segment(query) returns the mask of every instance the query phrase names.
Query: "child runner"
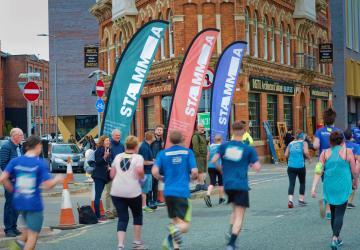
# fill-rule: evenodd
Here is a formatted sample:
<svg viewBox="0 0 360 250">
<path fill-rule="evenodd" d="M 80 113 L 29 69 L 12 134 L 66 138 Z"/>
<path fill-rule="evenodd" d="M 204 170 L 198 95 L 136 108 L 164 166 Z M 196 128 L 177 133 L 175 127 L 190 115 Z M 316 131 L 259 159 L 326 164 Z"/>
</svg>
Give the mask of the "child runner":
<svg viewBox="0 0 360 250">
<path fill-rule="evenodd" d="M 323 167 L 319 169 L 316 169 L 313 182 L 311 194 L 314 199 L 316 196 L 316 188 L 322 174 L 324 177 L 323 186 L 324 200 L 330 205 L 331 213 L 331 225 L 333 233 L 332 236 L 331 247 L 333 250 L 337 250 L 342 245 L 342 241 L 340 238 L 340 232 L 343 225 L 343 220 L 347 206 L 347 202 L 351 194 L 352 190 L 357 188 L 358 182 L 358 171 L 355 164 L 355 159 L 351 149 L 346 148 L 344 141 L 343 135 L 340 131 L 336 131 L 330 134 L 330 140 L 331 148 L 324 150 L 320 156 L 320 162 Z"/>
<path fill-rule="evenodd" d="M 214 143 L 209 146 L 208 153 L 208 172 L 210 179 L 210 185 L 209 185 L 207 190 L 207 194 L 204 198 L 205 202 L 208 207 L 212 207 L 212 204 L 210 196 L 216 184 L 216 181 L 218 181 L 219 191 L 219 204 L 221 204 L 225 202 L 224 195 L 223 183 L 221 169 L 221 160 L 219 160 L 215 163 L 212 163 L 211 160 L 218 151 L 219 148 L 221 144 L 222 139 L 222 135 L 216 135 L 214 139 Z"/>
<path fill-rule="evenodd" d="M 359 167 L 360 153 L 360 146 L 356 143 L 352 141 L 352 131 L 349 129 L 347 129 L 344 133 L 344 134 L 346 141 L 346 147 L 349 149 L 351 149 L 355 157 L 355 161 L 357 165 L 357 167 Z M 353 203 L 353 200 L 355 196 L 356 190 L 354 189 L 353 188 L 352 193 L 348 201 L 347 207 L 348 209 L 352 209 L 356 207 Z"/>
<path fill-rule="evenodd" d="M 42 151 L 42 146 L 41 139 L 36 136 L 30 136 L 25 142 L 25 155 L 11 160 L 0 177 L 0 181 L 9 192 L 14 192 L 13 205 L 16 210 L 22 215 L 26 227 L 19 239 L 11 243 L 11 249 L 23 249 L 30 250 L 35 249 L 37 239 L 42 227 L 43 219 L 43 202 L 42 204 L 40 185 L 42 185 L 49 190 L 57 184 L 63 181 L 63 176 L 58 175 L 53 178 L 52 179 L 49 173 L 45 162 L 41 159 L 39 157 Z M 14 186 L 12 185 L 10 179 L 14 178 L 15 182 Z"/>
<path fill-rule="evenodd" d="M 225 143 L 220 146 L 219 151 L 214 157 L 212 161 L 214 163 L 221 158 L 222 163 L 223 177 L 225 192 L 228 196 L 228 202 L 233 204 L 233 210 L 231 216 L 231 223 L 230 227 L 231 231 L 231 235 L 226 249 L 231 250 L 235 249 L 235 243 L 242 226 L 246 208 L 249 208 L 249 195 L 248 172 L 249 166 L 259 172 L 261 168 L 257 154 L 254 148 L 242 142 L 243 135 L 246 131 L 246 123 L 243 121 L 237 121 L 232 124 L 233 138 L 230 142 Z"/>
<path fill-rule="evenodd" d="M 334 126 L 335 121 L 336 117 L 336 113 L 333 109 L 329 108 L 323 112 L 323 119 L 325 126 L 316 130 L 314 137 L 314 141 L 313 143 L 314 149 L 319 150 L 319 157 L 323 151 L 329 148 L 330 148 L 329 138 L 331 133 L 335 131 L 340 131 L 342 130 Z M 331 218 L 331 214 L 330 207 L 324 200 L 320 200 L 319 202 L 320 208 L 320 213 L 321 217 L 324 217 L 326 211 L 326 219 L 330 220 Z M 324 204 L 326 204 L 326 208 L 325 210 Z"/>
<path fill-rule="evenodd" d="M 181 234 L 186 233 L 189 229 L 189 225 L 191 218 L 191 205 L 189 200 L 190 194 L 189 186 L 190 180 L 189 174 L 191 175 L 191 179 L 196 180 L 198 173 L 195 157 L 193 151 L 182 146 L 183 138 L 181 132 L 177 130 L 170 131 L 170 142 L 174 145 L 169 148 L 161 151 L 158 155 L 152 171 L 153 176 L 159 180 L 163 180 L 165 184 L 164 191 L 165 200 L 171 222 L 168 228 L 169 230 L 169 235 L 163 240 L 163 249 L 179 249 L 182 242 Z"/>
<path fill-rule="evenodd" d="M 310 160 L 310 157 L 308 149 L 308 144 L 304 142 L 304 135 L 303 131 L 297 131 L 296 136 L 296 140 L 290 142 L 287 148 L 286 147 L 285 155 L 288 160 L 288 167 L 287 171 L 289 179 L 288 198 L 288 208 L 294 208 L 293 200 L 294 190 L 297 176 L 300 183 L 299 198 L 298 202 L 301 207 L 307 204 L 304 200 L 305 188 L 306 173 L 305 162 L 304 156 Z"/>
</svg>

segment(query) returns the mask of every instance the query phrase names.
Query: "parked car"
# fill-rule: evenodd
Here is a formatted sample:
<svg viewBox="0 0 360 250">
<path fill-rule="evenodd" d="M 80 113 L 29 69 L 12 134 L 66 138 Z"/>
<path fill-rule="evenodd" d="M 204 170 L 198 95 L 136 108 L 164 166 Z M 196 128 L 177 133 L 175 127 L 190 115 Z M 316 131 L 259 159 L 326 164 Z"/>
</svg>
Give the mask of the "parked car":
<svg viewBox="0 0 360 250">
<path fill-rule="evenodd" d="M 52 143 L 50 147 L 50 158 L 49 156 L 50 161 L 49 163 L 50 169 L 48 169 L 52 172 L 60 172 L 58 171 L 66 172 L 67 162 L 68 157 L 70 156 L 72 160 L 72 164 L 73 172 L 84 172 L 84 164 L 85 158 L 79 147 L 75 144 L 65 143 Z"/>
<path fill-rule="evenodd" d="M 0 140 L 0 150 L 1 148 L 1 147 L 9 140 Z"/>
<path fill-rule="evenodd" d="M 49 134 L 45 134 L 47 135 L 42 135 L 41 138 L 42 140 L 46 140 L 51 141 L 53 140 L 52 136 Z"/>
</svg>

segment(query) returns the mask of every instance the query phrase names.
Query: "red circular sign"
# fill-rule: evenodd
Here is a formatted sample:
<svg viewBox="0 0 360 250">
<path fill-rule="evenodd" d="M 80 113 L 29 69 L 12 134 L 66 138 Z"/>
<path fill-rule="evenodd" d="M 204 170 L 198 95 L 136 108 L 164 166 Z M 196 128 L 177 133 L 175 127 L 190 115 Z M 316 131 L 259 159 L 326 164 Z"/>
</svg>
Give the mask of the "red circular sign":
<svg viewBox="0 0 360 250">
<path fill-rule="evenodd" d="M 206 72 L 205 79 L 203 86 L 203 89 L 206 90 L 212 87 L 214 79 L 214 74 L 215 76 L 214 70 L 210 68 L 208 68 Z"/>
<path fill-rule="evenodd" d="M 103 81 L 102 80 L 98 80 L 96 83 L 96 93 L 98 97 L 102 97 L 104 94 L 105 90 L 105 86 Z"/>
<path fill-rule="evenodd" d="M 40 90 L 38 85 L 34 82 L 29 82 L 25 84 L 24 88 L 23 95 L 27 101 L 32 102 L 37 100 L 40 94 Z"/>
</svg>

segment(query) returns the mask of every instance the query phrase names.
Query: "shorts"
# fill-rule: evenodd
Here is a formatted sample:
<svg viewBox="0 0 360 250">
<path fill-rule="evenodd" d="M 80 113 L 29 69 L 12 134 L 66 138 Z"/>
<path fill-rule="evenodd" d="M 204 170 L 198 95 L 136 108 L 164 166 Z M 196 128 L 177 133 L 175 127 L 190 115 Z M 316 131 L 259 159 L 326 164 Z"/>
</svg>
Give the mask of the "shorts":
<svg viewBox="0 0 360 250">
<path fill-rule="evenodd" d="M 166 198 L 165 196 L 165 200 L 167 207 L 169 218 L 173 219 L 174 218 L 179 218 L 187 222 L 190 222 L 191 220 L 192 207 L 190 201 L 188 200 L 190 199 L 171 196 L 167 196 Z"/>
<path fill-rule="evenodd" d="M 145 177 L 145 179 L 142 185 L 142 193 L 146 194 L 150 192 L 151 190 L 152 192 L 152 175 L 150 174 L 145 174 L 144 179 Z"/>
<path fill-rule="evenodd" d="M 228 199 L 228 203 L 232 203 L 235 205 L 243 207 L 249 208 L 249 193 L 248 191 L 238 190 L 225 190 L 226 195 L 227 193 Z"/>
<path fill-rule="evenodd" d="M 200 173 L 206 173 L 207 171 L 207 161 L 206 157 L 196 157 L 196 161 L 199 174 Z"/>
<path fill-rule="evenodd" d="M 40 233 L 41 229 L 42 229 L 43 219 L 43 211 L 20 211 L 20 213 L 22 216 L 24 220 L 24 223 L 26 227 L 27 228 L 34 232 Z"/>
<path fill-rule="evenodd" d="M 210 180 L 210 185 L 216 186 L 216 181 L 218 184 L 218 186 L 223 186 L 223 184 L 222 175 L 220 171 L 215 168 L 209 168 L 208 171 L 209 176 Z"/>
</svg>

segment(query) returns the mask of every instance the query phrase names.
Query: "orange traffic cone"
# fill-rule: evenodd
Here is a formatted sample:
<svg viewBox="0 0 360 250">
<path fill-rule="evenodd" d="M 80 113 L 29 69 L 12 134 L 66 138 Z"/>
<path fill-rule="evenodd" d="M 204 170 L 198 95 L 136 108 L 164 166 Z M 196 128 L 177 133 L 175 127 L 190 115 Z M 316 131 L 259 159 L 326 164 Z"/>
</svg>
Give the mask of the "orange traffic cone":
<svg viewBox="0 0 360 250">
<path fill-rule="evenodd" d="M 94 204 L 95 196 L 95 183 L 93 183 L 92 188 L 92 195 L 91 206 L 94 212 L 95 212 Z M 100 214 L 101 216 L 105 216 L 105 211 L 103 207 L 102 199 L 100 199 Z"/>
<path fill-rule="evenodd" d="M 165 202 L 165 198 L 163 194 L 164 187 L 164 183 L 161 181 L 159 181 L 158 185 L 158 189 L 157 198 L 160 202 L 164 203 Z"/>
<path fill-rule="evenodd" d="M 59 229 L 64 230 L 69 229 L 73 229 L 78 228 L 84 226 L 76 224 L 71 202 L 69 189 L 67 180 L 65 178 L 63 186 L 62 199 L 62 201 L 60 215 L 60 222 L 58 226 L 52 227 L 51 228 Z"/>
<path fill-rule="evenodd" d="M 67 159 L 67 166 L 66 175 L 66 179 L 68 183 L 72 183 L 74 180 L 72 166 L 72 160 L 70 156 Z"/>
</svg>

